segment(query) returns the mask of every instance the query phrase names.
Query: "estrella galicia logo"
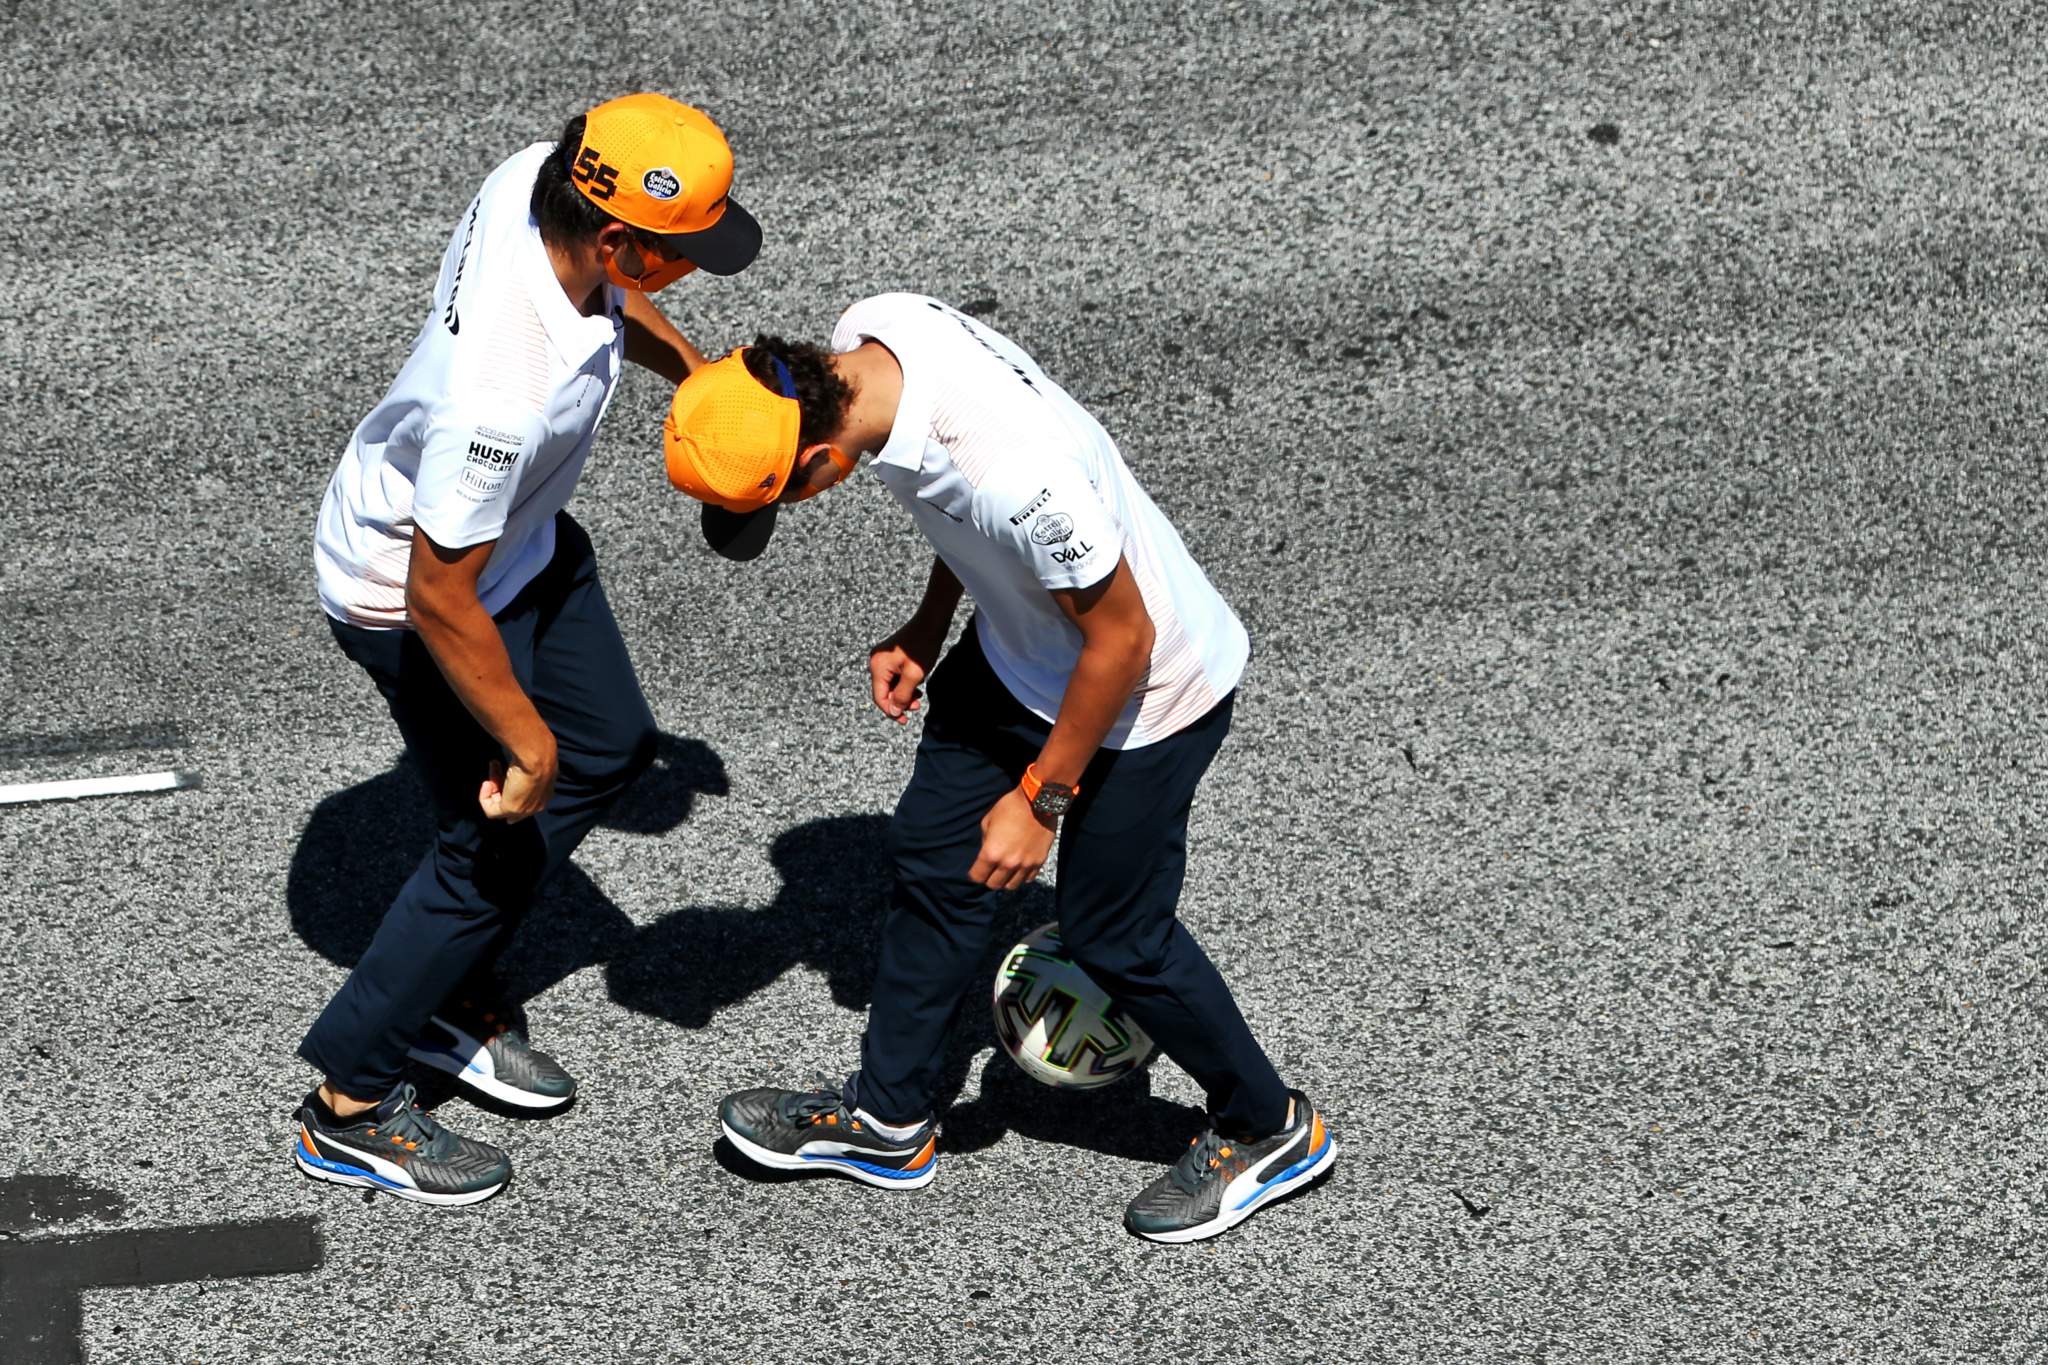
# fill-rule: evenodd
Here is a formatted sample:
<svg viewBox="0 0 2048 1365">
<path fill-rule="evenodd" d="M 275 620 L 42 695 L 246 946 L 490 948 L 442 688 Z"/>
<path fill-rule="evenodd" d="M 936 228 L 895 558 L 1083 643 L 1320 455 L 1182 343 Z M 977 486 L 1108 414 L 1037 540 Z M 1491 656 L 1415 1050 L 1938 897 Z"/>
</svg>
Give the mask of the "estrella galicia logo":
<svg viewBox="0 0 2048 1365">
<path fill-rule="evenodd" d="M 1074 525 L 1071 517 L 1063 513 L 1049 513 L 1044 516 L 1032 530 L 1030 539 L 1039 545 L 1048 546 L 1066 541 L 1073 535 Z"/>
<path fill-rule="evenodd" d="M 680 194 L 682 186 L 678 178 L 671 169 L 663 166 L 649 170 L 643 177 L 643 189 L 649 196 L 662 201 L 672 200 Z"/>
</svg>

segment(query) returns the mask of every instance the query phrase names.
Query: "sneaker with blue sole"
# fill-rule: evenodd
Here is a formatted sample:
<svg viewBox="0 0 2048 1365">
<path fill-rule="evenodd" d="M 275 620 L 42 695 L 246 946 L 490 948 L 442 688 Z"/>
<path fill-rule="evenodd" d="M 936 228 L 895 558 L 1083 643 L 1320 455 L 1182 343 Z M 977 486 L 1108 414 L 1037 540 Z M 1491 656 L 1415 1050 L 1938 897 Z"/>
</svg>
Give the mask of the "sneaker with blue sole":
<svg viewBox="0 0 2048 1365">
<path fill-rule="evenodd" d="M 881 1136 L 848 1108 L 840 1092 L 831 1088 L 808 1091 L 756 1088 L 727 1095 L 719 1109 L 724 1134 L 739 1153 L 759 1165 L 778 1170 L 838 1174 L 885 1190 L 910 1190 L 928 1185 L 936 1175 L 935 1124 L 929 1118 L 908 1138 L 898 1141 Z"/>
<path fill-rule="evenodd" d="M 1271 1203 L 1316 1181 L 1331 1168 L 1338 1149 L 1320 1114 L 1300 1091 L 1289 1091 L 1294 1104 L 1294 1120 L 1285 1130 L 1262 1140 L 1239 1143 L 1222 1137 L 1213 1129 L 1195 1138 L 1175 1166 L 1140 1193 L 1127 1208 L 1126 1227 L 1139 1236 L 1164 1243 L 1186 1243 L 1213 1237 L 1237 1225 Z"/>
<path fill-rule="evenodd" d="M 433 1015 L 408 1053 L 409 1059 L 453 1076 L 461 1086 L 499 1104 L 534 1113 L 553 1111 L 567 1105 L 575 1096 L 577 1083 L 551 1056 L 532 1047 L 516 1010 L 496 1008 L 479 1012 L 451 1008 Z"/>
<path fill-rule="evenodd" d="M 401 1198 L 437 1205 L 467 1205 L 487 1199 L 504 1187 L 512 1175 L 509 1156 L 496 1146 L 455 1135 L 416 1104 L 413 1086 L 402 1083 L 373 1109 L 339 1122 L 318 1102 L 317 1091 L 308 1095 L 296 1114 L 298 1126 L 292 1153 L 297 1168 L 312 1178 L 385 1192 Z"/>
</svg>

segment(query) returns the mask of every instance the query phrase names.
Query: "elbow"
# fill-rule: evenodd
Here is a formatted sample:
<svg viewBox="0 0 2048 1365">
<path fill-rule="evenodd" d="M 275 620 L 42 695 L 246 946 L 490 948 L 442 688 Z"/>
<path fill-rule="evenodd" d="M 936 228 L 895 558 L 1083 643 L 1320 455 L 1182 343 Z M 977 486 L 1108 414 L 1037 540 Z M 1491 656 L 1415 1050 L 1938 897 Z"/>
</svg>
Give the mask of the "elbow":
<svg viewBox="0 0 2048 1365">
<path fill-rule="evenodd" d="M 425 638 L 441 635 L 451 622 L 445 599 L 415 578 L 407 583 L 405 595 L 405 608 L 407 620 L 415 630 Z"/>
<path fill-rule="evenodd" d="M 1156 631 L 1148 616 L 1139 619 L 1124 636 L 1118 658 L 1122 671 L 1134 684 L 1143 678 L 1149 669 L 1156 639 Z"/>
<path fill-rule="evenodd" d="M 1148 666 L 1156 643 L 1156 630 L 1148 614 L 1141 618 L 1132 640 L 1131 651 L 1140 670 Z"/>
</svg>

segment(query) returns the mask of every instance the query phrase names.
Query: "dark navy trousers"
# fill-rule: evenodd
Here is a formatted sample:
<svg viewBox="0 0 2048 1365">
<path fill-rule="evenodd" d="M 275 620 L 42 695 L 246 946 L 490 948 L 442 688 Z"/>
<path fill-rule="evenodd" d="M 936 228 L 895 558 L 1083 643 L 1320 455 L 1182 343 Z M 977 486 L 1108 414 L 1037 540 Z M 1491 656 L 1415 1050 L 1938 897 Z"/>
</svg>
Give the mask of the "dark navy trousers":
<svg viewBox="0 0 2048 1365">
<path fill-rule="evenodd" d="M 1212 1119 L 1221 1134 L 1245 1141 L 1283 1128 L 1289 1096 L 1216 969 L 1176 915 L 1186 864 L 1186 829 L 1196 787 L 1229 730 L 1234 693 L 1189 728 L 1143 749 L 1099 751 L 1080 780 L 1081 793 L 1062 823 L 1055 899 L 1063 942 L 1082 966 L 1205 1091 Z M 1051 727 L 1015 700 L 990 668 L 971 625 L 929 679 L 927 713 L 912 777 L 889 826 L 894 881 L 859 1072 L 850 1081 L 854 1102 L 885 1123 L 917 1123 L 932 1111 L 952 1015 L 984 958 L 1002 895 L 968 879 L 982 840 L 980 821 L 1037 757 Z"/>
<path fill-rule="evenodd" d="M 560 776 L 544 812 L 514 825 L 486 819 L 478 804 L 479 788 L 503 749 L 469 713 L 413 630 L 369 630 L 329 620 L 341 649 L 366 670 L 386 702 L 433 801 L 435 843 L 389 907 L 366 953 L 300 1044 L 300 1054 L 344 1093 L 365 1099 L 386 1094 L 401 1077 L 409 1046 L 441 1003 L 458 993 L 488 992 L 492 965 L 547 878 L 562 865 L 603 813 L 654 758 L 657 731 L 600 583 L 590 540 L 571 517 L 559 513 L 552 561 L 495 618 L 514 673 L 557 739 Z"/>
</svg>

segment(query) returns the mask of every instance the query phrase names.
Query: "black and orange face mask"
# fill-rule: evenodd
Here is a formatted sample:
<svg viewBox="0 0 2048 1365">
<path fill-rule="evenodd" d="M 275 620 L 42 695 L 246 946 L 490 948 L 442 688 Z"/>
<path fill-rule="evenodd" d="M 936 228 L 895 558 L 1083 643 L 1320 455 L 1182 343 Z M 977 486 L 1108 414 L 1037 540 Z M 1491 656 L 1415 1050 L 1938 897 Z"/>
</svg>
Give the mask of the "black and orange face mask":
<svg viewBox="0 0 2048 1365">
<path fill-rule="evenodd" d="M 618 250 L 607 251 L 604 262 L 607 277 L 612 284 L 624 290 L 652 295 L 697 269 L 693 262 L 683 259 L 664 260 L 658 265 L 650 264 L 648 249 L 636 240 L 633 245 L 643 267 L 639 276 L 628 276 L 620 267 L 617 260 Z"/>
</svg>

